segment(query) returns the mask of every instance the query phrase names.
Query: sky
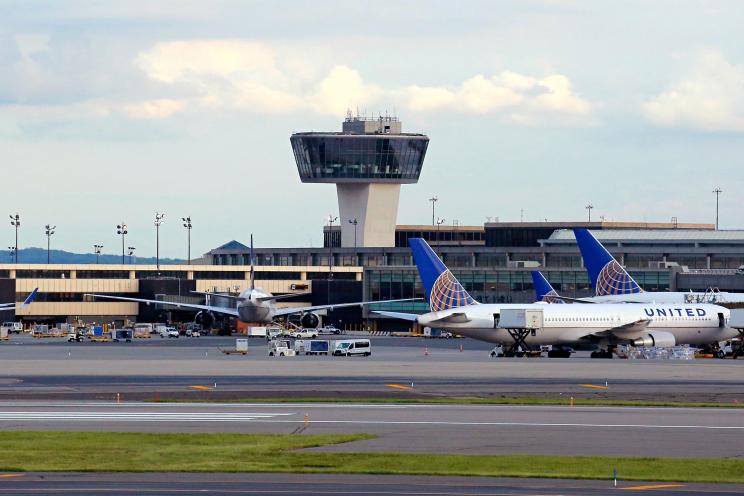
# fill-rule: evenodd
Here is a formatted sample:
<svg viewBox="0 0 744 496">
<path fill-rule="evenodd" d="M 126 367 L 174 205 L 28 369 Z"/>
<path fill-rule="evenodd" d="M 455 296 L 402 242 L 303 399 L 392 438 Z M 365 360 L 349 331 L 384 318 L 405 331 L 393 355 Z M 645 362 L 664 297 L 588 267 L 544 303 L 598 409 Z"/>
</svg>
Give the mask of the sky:
<svg viewBox="0 0 744 496">
<path fill-rule="evenodd" d="M 426 133 L 431 139 L 419 184 L 402 186 L 398 223 L 407 225 L 431 222 L 431 195 L 438 196 L 437 217 L 474 226 L 496 217 L 502 221 L 585 220 L 587 203 L 595 205 L 591 215 L 611 220 L 715 222 L 715 187 L 720 187 L 721 228 L 744 228 L 739 193 L 744 187 L 744 10 L 739 1 L 403 1 L 94 1 L 0 1 L 0 175 L 6 214 L 18 212 L 22 220 L 20 246 L 45 246 L 44 224 L 56 225 L 55 248 L 88 253 L 96 243 L 112 254 L 121 249 L 115 226 L 124 220 L 129 228 L 128 241 L 142 257 L 155 254 L 155 212 L 167 214 L 161 230 L 161 256 L 186 257 L 186 234 L 181 217 L 193 218 L 192 253 L 201 254 L 234 238 L 245 243 L 254 232 L 257 247 L 321 246 L 321 228 L 338 209 L 334 186 L 300 183 L 288 140 L 293 131 L 339 131 L 347 108 L 368 115 L 395 114 L 403 121 L 404 131 Z M 14 233 L 8 218 L 5 230 L 0 227 L 0 247 L 12 246 Z"/>
</svg>

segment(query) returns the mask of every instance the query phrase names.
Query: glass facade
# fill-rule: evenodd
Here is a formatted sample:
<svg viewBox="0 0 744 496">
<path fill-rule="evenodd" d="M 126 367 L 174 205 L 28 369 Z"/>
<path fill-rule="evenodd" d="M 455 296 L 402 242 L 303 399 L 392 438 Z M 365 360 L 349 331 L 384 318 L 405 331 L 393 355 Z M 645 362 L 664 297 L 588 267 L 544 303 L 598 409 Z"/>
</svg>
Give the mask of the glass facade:
<svg viewBox="0 0 744 496">
<path fill-rule="evenodd" d="M 367 180 L 378 182 L 416 182 L 419 177 L 429 141 L 428 137 L 421 135 L 382 135 L 308 134 L 296 134 L 291 137 L 291 143 L 300 176 L 303 182 L 341 182 L 348 180 L 355 182 Z"/>
</svg>

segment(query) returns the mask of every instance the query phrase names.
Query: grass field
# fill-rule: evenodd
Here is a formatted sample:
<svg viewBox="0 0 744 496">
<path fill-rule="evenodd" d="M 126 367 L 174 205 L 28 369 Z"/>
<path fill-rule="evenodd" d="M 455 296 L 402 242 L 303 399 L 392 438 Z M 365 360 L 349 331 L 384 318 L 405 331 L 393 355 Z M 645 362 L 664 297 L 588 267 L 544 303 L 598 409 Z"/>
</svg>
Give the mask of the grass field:
<svg viewBox="0 0 744 496">
<path fill-rule="evenodd" d="M 441 404 L 486 405 L 520 405 L 571 406 L 571 398 L 509 397 L 495 397 L 491 398 L 473 397 L 442 397 L 420 398 L 392 397 L 387 398 L 339 397 L 294 397 L 290 399 L 279 398 L 209 399 L 210 398 L 161 400 L 155 402 L 200 403 L 333 403 L 368 404 Z M 572 401 L 574 406 L 652 407 L 673 408 L 744 408 L 744 403 L 734 402 L 728 403 L 681 401 L 627 400 L 596 398 L 576 398 Z"/>
<path fill-rule="evenodd" d="M 609 479 L 615 467 L 621 480 L 641 480 L 695 482 L 731 482 L 744 483 L 744 460 L 726 459 L 680 459 L 536 456 L 523 455 L 509 456 L 361 453 L 329 453 L 296 451 L 300 449 L 369 438 L 365 435 L 284 435 L 98 433 L 44 432 L 0 432 L 0 471 L 190 472 L 299 472 L 456 475 L 569 478 L 576 479 Z"/>
</svg>

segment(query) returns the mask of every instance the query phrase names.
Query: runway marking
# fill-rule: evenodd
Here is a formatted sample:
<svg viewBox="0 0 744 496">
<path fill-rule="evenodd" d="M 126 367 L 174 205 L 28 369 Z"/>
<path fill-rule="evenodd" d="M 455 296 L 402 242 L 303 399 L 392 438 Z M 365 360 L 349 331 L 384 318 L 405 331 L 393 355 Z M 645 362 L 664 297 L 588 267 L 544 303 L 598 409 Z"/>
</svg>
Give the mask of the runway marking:
<svg viewBox="0 0 744 496">
<path fill-rule="evenodd" d="M 8 473 L 10 474 L 0 474 L 0 478 L 13 478 L 22 477 L 26 474 L 12 473 Z"/>
<path fill-rule="evenodd" d="M 396 389 L 405 390 L 412 390 L 415 389 L 411 386 L 404 385 L 398 384 L 386 384 L 387 387 Z"/>
<path fill-rule="evenodd" d="M 586 388 L 597 389 L 608 389 L 608 386 L 599 385 L 589 384 L 578 384 L 578 386 Z"/>
<path fill-rule="evenodd" d="M 197 385 L 192 385 L 188 388 L 199 390 L 212 390 L 213 388 L 209 386 Z"/>
<path fill-rule="evenodd" d="M 650 485 L 632 486 L 620 488 L 623 490 L 647 490 L 662 489 L 675 488 L 684 487 L 684 484 L 660 484 L 656 485 Z"/>
<path fill-rule="evenodd" d="M 295 424 L 304 422 L 303 418 L 291 419 L 283 419 L 275 417 L 288 417 L 299 414 L 295 412 L 234 412 L 146 412 L 94 411 L 73 412 L 69 411 L 15 411 L 13 412 L 0 412 L 0 421 L 90 421 L 159 422 L 200 422 L 207 423 L 230 422 L 278 423 Z M 653 429 L 726 430 L 743 431 L 744 426 L 683 425 L 641 424 L 572 423 L 566 422 L 460 421 L 436 420 L 367 420 L 361 419 L 347 420 L 343 419 L 333 420 L 316 419 L 311 420 L 313 424 L 387 425 L 432 425 L 542 427 L 618 428 Z"/>
</svg>

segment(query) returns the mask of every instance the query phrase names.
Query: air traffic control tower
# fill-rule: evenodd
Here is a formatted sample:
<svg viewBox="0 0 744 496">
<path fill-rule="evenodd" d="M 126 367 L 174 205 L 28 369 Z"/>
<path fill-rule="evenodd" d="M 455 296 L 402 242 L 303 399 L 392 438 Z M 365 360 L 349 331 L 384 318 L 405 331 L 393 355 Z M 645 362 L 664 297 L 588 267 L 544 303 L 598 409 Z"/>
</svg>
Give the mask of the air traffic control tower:
<svg viewBox="0 0 744 496">
<path fill-rule="evenodd" d="M 341 247 L 353 247 L 355 243 L 359 247 L 393 247 L 401 184 L 417 183 L 421 172 L 429 140 L 427 136 L 422 134 L 402 133 L 402 123 L 395 117 L 380 117 L 376 119 L 368 119 L 348 113 L 342 127 L 342 132 L 310 132 L 293 134 L 290 139 L 301 180 L 306 183 L 336 183 L 339 207 L 339 220 L 341 227 Z"/>
</svg>

